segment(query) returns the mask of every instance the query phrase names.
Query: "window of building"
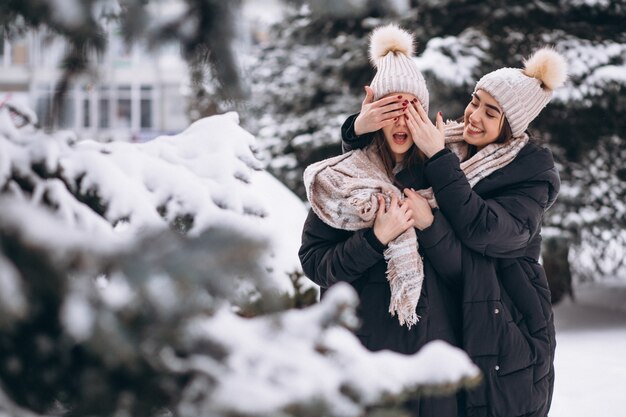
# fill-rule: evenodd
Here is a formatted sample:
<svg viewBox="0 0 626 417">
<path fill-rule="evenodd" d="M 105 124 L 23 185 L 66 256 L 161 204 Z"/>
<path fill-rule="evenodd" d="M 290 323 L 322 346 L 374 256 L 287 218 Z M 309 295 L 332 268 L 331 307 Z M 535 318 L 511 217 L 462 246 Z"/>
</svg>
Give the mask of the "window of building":
<svg viewBox="0 0 626 417">
<path fill-rule="evenodd" d="M 72 90 L 68 90 L 65 95 L 61 101 L 59 116 L 59 127 L 66 129 L 70 129 L 75 127 L 75 100 L 72 94 L 73 92 Z"/>
<path fill-rule="evenodd" d="M 87 96 L 83 98 L 83 126 L 86 128 L 91 127 L 90 101 L 88 96 Z"/>
<path fill-rule="evenodd" d="M 92 127 L 92 117 L 91 112 L 92 108 L 91 97 L 93 88 L 91 84 L 87 84 L 82 86 L 81 96 L 82 104 L 82 126 L 86 128 Z"/>
<path fill-rule="evenodd" d="M 52 116 L 52 98 L 51 87 L 45 84 L 41 84 L 37 86 L 36 93 L 36 109 L 35 109 L 40 125 L 45 129 L 49 129 L 53 127 Z"/>
<path fill-rule="evenodd" d="M 151 129 L 153 126 L 153 108 L 152 110 L 153 99 L 152 98 L 153 90 L 152 86 L 141 86 L 140 93 L 141 93 L 140 104 L 140 128 L 145 129 Z"/>
<path fill-rule="evenodd" d="M 12 65 L 23 66 L 27 65 L 29 61 L 28 50 L 26 39 L 22 38 L 23 39 L 19 39 L 12 43 Z"/>
<path fill-rule="evenodd" d="M 75 128 L 75 100 L 73 96 L 74 92 L 70 87 L 62 99 L 58 110 L 54 108 L 54 92 L 52 85 L 44 84 L 39 84 L 36 89 L 36 102 L 35 109 L 40 125 L 45 129 L 51 129 L 55 127 L 55 117 L 58 122 L 58 127 L 66 129 L 71 129 Z"/>
<path fill-rule="evenodd" d="M 110 90 L 108 86 L 103 86 L 99 88 L 98 111 L 98 127 L 100 128 L 107 129 L 111 126 L 110 121 L 110 107 L 111 103 L 110 98 Z"/>
<path fill-rule="evenodd" d="M 5 58 L 4 60 L 5 52 L 5 44 L 4 46 L 5 40 L 4 34 L 1 30 L 0 32 L 0 66 L 4 65 Z"/>
<path fill-rule="evenodd" d="M 116 126 L 114 127 L 120 128 L 124 128 L 131 129 L 131 114 L 132 110 L 131 95 L 131 88 L 127 85 L 119 86 L 117 90 L 117 97 Z"/>
</svg>

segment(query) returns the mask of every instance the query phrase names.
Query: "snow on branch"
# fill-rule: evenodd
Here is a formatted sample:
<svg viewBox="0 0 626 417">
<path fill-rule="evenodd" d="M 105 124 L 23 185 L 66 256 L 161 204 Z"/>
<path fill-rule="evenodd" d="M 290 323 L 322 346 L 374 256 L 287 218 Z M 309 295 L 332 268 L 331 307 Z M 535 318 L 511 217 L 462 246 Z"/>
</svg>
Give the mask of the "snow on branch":
<svg viewBox="0 0 626 417">
<path fill-rule="evenodd" d="M 286 288 L 276 277 L 293 271 L 305 209 L 301 201 L 256 165 L 253 137 L 240 127 L 235 113 L 200 120 L 180 134 L 142 144 L 78 141 L 72 133 L 45 134 L 29 125 L 16 129 L 4 109 L 0 110 L 0 354 L 6 366 L 0 367 L 0 413 L 36 416 L 51 414 L 108 416 L 113 415 L 153 416 L 168 413 L 183 416 L 359 416 L 376 406 L 402 403 L 408 395 L 455 390 L 476 382 L 480 374 L 463 351 L 435 342 L 413 356 L 367 351 L 349 329 L 356 326 L 356 294 L 348 285 L 333 288 L 322 303 L 300 310 L 280 311 Z M 246 302 L 261 303 L 258 317 L 247 318 Z"/>
<path fill-rule="evenodd" d="M 224 415 L 251 416 L 279 415 L 308 416 L 360 416 L 372 405 L 397 402 L 410 393 L 429 391 L 451 391 L 477 382 L 479 371 L 462 350 L 438 341 L 430 343 L 417 354 L 409 356 L 386 351 L 374 353 L 367 351 L 350 331 L 339 325 L 354 326 L 356 318 L 353 313 L 358 299 L 352 288 L 346 284 L 334 286 L 320 304 L 301 310 L 247 320 L 221 309 L 212 319 L 200 318 L 189 323 L 188 329 L 196 341 L 219 342 L 225 351 L 229 351 L 221 367 L 204 367 L 192 357 L 184 360 L 168 356 L 172 368 L 185 369 L 193 368 L 220 381 L 219 386 L 207 395 L 206 400 L 196 411 L 196 415 L 204 415 L 212 410 Z"/>
<path fill-rule="evenodd" d="M 112 258 L 97 253 L 97 246 L 81 248 L 71 236 L 63 247 L 73 255 L 60 259 L 61 250 L 49 250 L 39 231 L 18 222 L 17 208 L 43 228 L 55 231 L 49 224 L 58 218 L 43 209 L 4 199 L 0 207 L 5 214 L 0 223 L 1 270 L 11 272 L 2 289 L 11 288 L 14 299 L 26 299 L 26 307 L 13 308 L 5 321 L 1 322 L 4 340 L 0 352 L 11 366 L 0 370 L 0 376 L 10 396 L 27 402 L 21 405 L 36 411 L 50 408 L 50 400 L 74 388 L 65 405 L 79 415 L 109 415 L 114 412 L 153 416 L 142 407 L 158 410 L 167 409 L 178 415 L 260 416 L 269 415 L 296 416 L 359 416 L 375 405 L 397 404 L 411 394 L 448 392 L 476 383 L 480 373 L 464 352 L 436 341 L 412 356 L 386 352 L 373 353 L 366 350 L 348 328 L 357 325 L 355 310 L 358 297 L 349 285 L 333 287 L 321 303 L 302 310 L 291 310 L 249 319 L 237 316 L 226 302 L 228 278 L 235 270 L 242 274 L 255 272 L 254 242 L 245 243 L 251 238 L 223 228 L 176 245 L 182 238 L 171 232 L 145 243 L 135 251 Z M 105 285 L 88 279 L 99 267 L 108 269 L 109 280 Z M 37 333 L 36 343 L 22 335 Z M 0 403 L 0 409 L 10 410 L 11 404 Z M 76 387 L 67 381 L 80 381 Z"/>
<path fill-rule="evenodd" d="M 237 113 L 229 113 L 199 120 L 177 135 L 160 137 L 146 144 L 124 143 L 100 143 L 90 140 L 80 141 L 70 132 L 60 132 L 49 135 L 28 126 L 19 130 L 12 125 L 6 106 L 0 110 L 0 193 L 14 196 L 35 205 L 44 205 L 53 209 L 67 227 L 106 246 L 116 247 L 146 233 L 155 233 L 170 228 L 194 237 L 218 225 L 227 226 L 249 235 L 269 241 L 268 250 L 262 261 L 280 290 L 288 293 L 294 290 L 287 274 L 300 270 L 296 252 L 300 236 L 292 231 L 301 229 L 307 211 L 301 201 L 275 179 L 262 170 L 254 152 L 256 138 L 240 127 Z"/>
<path fill-rule="evenodd" d="M 476 71 L 487 58 L 487 52 L 491 46 L 488 37 L 476 30 L 469 28 L 457 36 L 436 37 L 429 40 L 423 53 L 414 59 L 421 71 L 430 73 L 434 77 L 447 84 L 458 87 L 462 86 L 466 87 L 474 85 L 476 78 Z"/>
<path fill-rule="evenodd" d="M 563 102 L 582 101 L 596 99 L 617 88 L 626 86 L 626 45 L 609 40 L 595 41 L 569 36 L 556 42 L 557 48 L 562 51 L 568 62 L 571 82 L 566 84 L 565 88 L 556 90 L 555 95 L 556 99 Z"/>
</svg>

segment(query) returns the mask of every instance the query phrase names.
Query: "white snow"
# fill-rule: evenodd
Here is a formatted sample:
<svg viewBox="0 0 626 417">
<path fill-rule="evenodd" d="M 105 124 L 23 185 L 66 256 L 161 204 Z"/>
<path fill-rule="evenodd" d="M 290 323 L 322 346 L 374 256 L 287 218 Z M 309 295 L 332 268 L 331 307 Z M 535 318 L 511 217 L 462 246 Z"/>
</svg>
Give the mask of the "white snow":
<svg viewBox="0 0 626 417">
<path fill-rule="evenodd" d="M 77 294 L 73 294 L 66 299 L 61 311 L 62 320 L 67 331 L 75 340 L 81 342 L 87 340 L 93 331 L 94 315 L 90 305 L 85 298 Z"/>
<path fill-rule="evenodd" d="M 255 22 L 260 22 L 266 26 L 276 23 L 283 19 L 286 6 L 279 0 L 265 0 L 261 2 L 257 0 L 244 0 L 242 3 L 241 10 L 242 16 L 246 19 Z"/>
<path fill-rule="evenodd" d="M 122 364 L 145 352 L 133 347 L 118 328 L 126 328 L 121 318 L 137 309 L 154 312 L 154 326 L 172 325 L 168 320 L 184 310 L 181 299 L 204 306 L 208 293 L 195 301 L 185 278 L 158 270 L 146 280 L 132 281 L 113 274 L 108 283 L 90 279 L 90 271 L 100 274 L 98 261 L 133 250 L 146 229 L 162 231 L 178 216 L 190 215 L 194 222 L 186 234 L 196 238 L 216 225 L 245 233 L 251 240 L 271 242 L 261 262 L 276 281 L 274 286 L 287 293 L 292 287 L 287 274 L 300 271 L 297 251 L 306 210 L 303 203 L 275 179 L 261 169 L 253 153 L 255 138 L 239 126 L 237 114 L 232 113 L 199 120 L 178 136 L 160 137 L 147 144 L 79 142 L 70 134 L 49 135 L 12 127 L 4 109 L 0 109 L 0 147 L 4 155 L 0 188 L 7 191 L 0 200 L 0 227 L 35 249 L 43 250 L 61 271 L 68 268 L 68 293 L 62 304 L 60 320 L 73 343 L 90 345 L 100 336 L 93 349 L 109 361 Z M 477 378 L 479 371 L 461 350 L 436 342 L 417 355 L 407 356 L 388 352 L 370 353 L 347 328 L 356 326 L 355 308 L 358 297 L 347 283 L 333 288 L 323 302 L 312 307 L 248 319 L 235 315 L 230 304 L 216 301 L 217 312 L 206 317 L 206 309 L 193 310 L 178 329 L 192 346 L 221 346 L 227 349 L 218 358 L 199 350 L 179 358 L 171 345 L 155 345 L 156 353 L 171 372 L 188 372 L 192 381 L 183 388 L 181 404 L 187 415 L 211 415 L 224 411 L 274 415 L 299 404 L 321 404 L 328 415 L 361 416 L 364 407 L 418 388 L 466 384 Z M 5 308 L 12 319 L 19 317 L 27 301 L 20 302 L 20 275 L 8 259 L 0 258 L 2 296 L 14 296 L 13 304 Z M 98 196 L 101 214 L 81 202 L 78 197 Z M 19 185 L 27 180 L 33 188 Z M 249 401 L 237 401 L 243 394 Z M 114 225 L 122 219 L 123 227 Z M 0 394 L 0 408 L 5 405 Z"/>
<path fill-rule="evenodd" d="M 123 250 L 131 241 L 121 239 L 112 233 L 107 235 L 103 234 L 97 235 L 99 239 L 94 239 L 94 234 L 87 233 L 79 228 L 68 227 L 69 225 L 59 221 L 59 216 L 51 211 L 35 205 L 11 198 L 3 198 L 0 202 L 0 211 L 2 215 L 0 219 L 0 226 L 9 230 L 13 229 L 19 232 L 23 239 L 34 247 L 43 247 L 48 248 L 50 255 L 54 257 L 55 261 L 64 262 L 69 259 L 77 252 L 92 252 L 104 255 Z M 50 242 L 55 242 L 51 247 Z M 101 232 L 108 229 L 100 229 Z"/>
<path fill-rule="evenodd" d="M 100 288 L 100 296 L 103 301 L 114 310 L 119 310 L 126 306 L 134 300 L 135 294 L 133 290 L 123 278 L 113 275 L 107 280 L 103 277 L 99 277 L 98 284 Z"/>
<path fill-rule="evenodd" d="M 193 237 L 217 225 L 230 227 L 251 236 L 270 241 L 270 247 L 261 260 L 280 292 L 291 292 L 293 287 L 288 274 L 301 271 L 297 253 L 300 235 L 307 212 L 305 205 L 288 189 L 262 169 L 252 150 L 256 145 L 256 138 L 240 127 L 237 113 L 229 113 L 199 120 L 178 135 L 161 137 L 143 144 L 115 142 L 103 143 L 87 140 L 75 143 L 75 136 L 70 132 L 47 135 L 42 132 L 15 128 L 12 124 L 5 106 L 0 112 L 0 187 L 4 186 L 13 171 L 34 181 L 35 189 L 32 195 L 25 195 L 15 182 L 8 182 L 7 189 L 13 191 L 14 197 L 38 206 L 45 198 L 56 206 L 56 215 L 63 219 L 65 226 L 47 220 L 38 213 L 33 213 L 32 227 L 28 228 L 29 237 L 43 244 L 56 238 L 60 245 L 59 254 L 63 252 L 63 244 L 78 248 L 83 240 L 89 248 L 97 235 L 100 247 L 115 248 L 124 243 L 130 243 L 140 234 L 164 229 L 178 218 L 188 216 L 194 220 L 186 234 Z M 76 192 L 82 195 L 96 194 L 104 204 L 102 217 L 76 198 Z M 32 172 L 32 165 L 42 163 L 48 172 L 59 172 L 62 179 L 41 179 Z M 11 204 L 18 215 L 20 211 L 18 200 Z M 59 232 L 66 227 L 70 229 L 66 234 Z"/>
<path fill-rule="evenodd" d="M 12 264 L 0 253 L 0 316 L 4 316 L 7 313 L 21 318 L 26 313 L 27 305 L 21 286 L 19 279 L 19 275 Z M 0 325 L 4 319 L 0 317 Z"/>
<path fill-rule="evenodd" d="M 610 0 L 565 0 L 565 2 L 569 2 L 574 6 L 582 7 L 580 6 L 597 7 L 608 7 L 612 4 Z"/>
<path fill-rule="evenodd" d="M 227 373 L 218 365 L 203 369 L 215 378 L 219 374 L 220 385 L 208 398 L 217 411 L 236 412 L 246 415 L 270 415 L 293 404 L 317 403 L 324 409 L 334 409 L 334 415 L 361 416 L 363 405 L 374 404 L 382 399 L 399 395 L 402 389 L 420 386 L 444 385 L 461 381 L 467 382 L 477 377 L 479 370 L 461 350 L 438 341 L 430 343 L 415 355 L 408 356 L 386 351 L 374 353 L 367 351 L 350 331 L 333 323 L 337 322 L 354 323 L 354 310 L 357 300 L 355 291 L 345 283 L 333 287 L 321 303 L 303 310 L 295 310 L 273 316 L 244 320 L 224 308 L 212 319 L 197 319 L 189 324 L 188 334 L 199 340 L 216 340 L 230 353 L 222 365 L 232 371 Z M 243 398 L 247 401 L 232 402 L 232 398 Z"/>
<path fill-rule="evenodd" d="M 554 100 L 565 102 L 573 100 L 581 100 L 588 97 L 602 95 L 608 84 L 626 85 L 626 68 L 623 64 L 626 53 L 626 45 L 607 40 L 600 42 L 594 42 L 584 39 L 571 37 L 566 39 L 555 42 L 557 50 L 563 53 L 568 63 L 568 73 L 571 79 L 564 87 L 555 91 Z M 622 62 L 622 65 L 615 65 L 614 62 Z"/>
<path fill-rule="evenodd" d="M 624 394 L 624 379 L 626 375 L 626 306 L 623 301 L 626 297 L 626 287 L 623 283 L 599 283 L 578 288 L 576 292 L 576 303 L 567 300 L 554 308 L 557 334 L 557 347 L 555 365 L 556 376 L 555 389 L 550 417 L 597 417 L 626 415 L 626 398 Z"/>
<path fill-rule="evenodd" d="M 448 84 L 456 86 L 465 85 L 472 85 L 475 81 L 474 72 L 486 55 L 484 51 L 489 48 L 489 40 L 479 32 L 473 29 L 467 29 L 458 36 L 436 37 L 429 40 L 422 55 L 414 59 L 421 71 L 430 73 L 435 77 Z"/>
</svg>

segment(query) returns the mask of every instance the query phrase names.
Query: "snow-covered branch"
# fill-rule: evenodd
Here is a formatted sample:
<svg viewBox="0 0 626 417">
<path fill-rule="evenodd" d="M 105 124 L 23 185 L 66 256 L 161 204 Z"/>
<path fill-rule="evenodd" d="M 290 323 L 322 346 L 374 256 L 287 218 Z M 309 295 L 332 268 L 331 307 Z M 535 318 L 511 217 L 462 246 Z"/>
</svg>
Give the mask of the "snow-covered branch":
<svg viewBox="0 0 626 417">
<path fill-rule="evenodd" d="M 367 352 L 349 329 L 356 326 L 356 293 L 348 286 L 334 288 L 320 304 L 300 310 L 285 310 L 284 298 L 295 290 L 292 281 L 298 276 L 296 252 L 305 211 L 303 203 L 259 167 L 254 155 L 254 137 L 239 127 L 236 113 L 197 121 L 180 135 L 159 138 L 146 144 L 80 142 L 70 133 L 45 134 L 30 126 L 15 128 L 0 108 L 0 335 L 0 357 L 6 358 L 0 369 L 0 395 L 0 413 L 30 415 L 63 414 L 67 416 L 129 414 L 135 416 L 152 416 L 168 412 L 183 416 L 359 416 L 373 406 L 400 403 L 409 395 L 454 390 L 476 382 L 480 373 L 463 352 L 437 342 L 414 356 Z M 252 319 L 249 303 L 259 307 Z"/>
</svg>

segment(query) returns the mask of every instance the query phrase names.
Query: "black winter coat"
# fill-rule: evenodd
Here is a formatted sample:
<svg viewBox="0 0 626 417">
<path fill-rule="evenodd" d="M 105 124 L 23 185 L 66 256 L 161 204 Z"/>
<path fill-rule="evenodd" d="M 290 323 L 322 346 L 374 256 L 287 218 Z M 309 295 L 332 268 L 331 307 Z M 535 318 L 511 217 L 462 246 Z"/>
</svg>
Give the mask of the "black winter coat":
<svg viewBox="0 0 626 417">
<path fill-rule="evenodd" d="M 357 312 L 362 324 L 356 333 L 364 346 L 373 351 L 385 349 L 407 354 L 415 353 L 427 342 L 438 339 L 460 347 L 461 294 L 458 285 L 450 286 L 446 278 L 436 278 L 434 268 L 426 259 L 424 263 L 425 278 L 420 299 L 417 306 L 417 314 L 421 317 L 419 322 L 409 330 L 406 326 L 400 326 L 397 317 L 392 317 L 388 311 L 390 302 L 390 289 L 386 276 L 387 265 L 383 257 L 384 246 L 377 240 L 371 228 L 354 232 L 336 229 L 322 222 L 311 210 L 303 228 L 302 243 L 299 254 L 304 273 L 322 289 L 322 297 L 329 286 L 341 281 L 351 284 L 358 293 L 360 303 Z M 425 398 L 407 405 L 413 412 L 414 417 L 458 417 L 458 406 L 456 396 Z M 397 179 L 408 187 L 423 188 L 423 169 L 416 173 L 402 172 Z"/>
<path fill-rule="evenodd" d="M 560 180 L 550 152 L 531 142 L 522 149 L 514 161 L 483 179 L 472 189 L 460 167 L 458 158 L 448 150 L 441 151 L 426 163 L 424 174 L 433 188 L 439 207 L 435 212 L 435 220 L 429 228 L 417 234 L 425 256 L 437 272 L 434 276 L 445 280 L 448 285 L 462 289 L 462 347 L 483 372 L 485 381 L 477 388 L 467 392 L 467 417 L 545 417 L 550 407 L 554 382 L 555 335 L 549 289 L 543 268 L 538 262 L 541 240 L 540 232 L 543 215 L 556 199 L 560 186 Z M 349 129 L 344 124 L 344 138 L 350 139 Z M 347 147 L 357 147 L 353 136 Z"/>
</svg>

